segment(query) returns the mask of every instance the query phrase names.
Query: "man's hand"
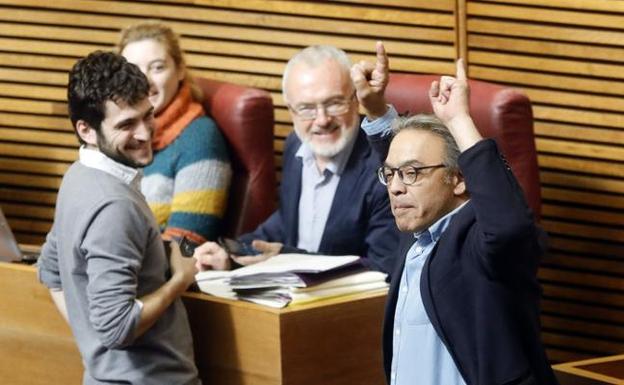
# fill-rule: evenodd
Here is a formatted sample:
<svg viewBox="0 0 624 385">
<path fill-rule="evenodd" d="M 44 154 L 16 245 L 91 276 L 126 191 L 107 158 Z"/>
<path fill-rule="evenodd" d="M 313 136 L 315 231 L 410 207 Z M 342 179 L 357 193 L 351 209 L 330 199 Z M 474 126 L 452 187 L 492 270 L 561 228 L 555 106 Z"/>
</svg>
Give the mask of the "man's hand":
<svg viewBox="0 0 624 385">
<path fill-rule="evenodd" d="M 206 242 L 195 248 L 194 254 L 193 256 L 196 261 L 196 266 L 199 271 L 212 270 L 229 270 L 231 267 L 231 261 L 226 251 L 218 244 L 214 242 Z"/>
<path fill-rule="evenodd" d="M 442 76 L 439 81 L 432 82 L 429 92 L 429 97 L 435 114 L 449 129 L 453 135 L 461 151 L 463 151 L 482 139 L 473 122 L 469 110 L 469 88 L 463 59 L 458 59 L 456 66 L 456 77 L 446 76 Z"/>
<path fill-rule="evenodd" d="M 260 262 L 268 259 L 278 254 L 282 248 L 283 244 L 278 242 L 268 242 L 261 240 L 254 240 L 252 243 L 252 247 L 262 253 L 254 256 L 237 256 L 233 255 L 231 256 L 233 260 L 241 265 L 248 265 Z"/>
<path fill-rule="evenodd" d="M 372 121 L 384 115 L 388 109 L 384 95 L 389 79 L 389 60 L 382 42 L 378 41 L 376 44 L 376 64 L 365 61 L 361 61 L 353 65 L 351 69 L 351 77 L 356 90 L 356 95 L 359 102 L 364 109 L 368 119 Z"/>
<path fill-rule="evenodd" d="M 182 256 L 178 244 L 172 241 L 171 244 L 170 267 L 171 267 L 172 279 L 177 279 L 181 282 L 185 290 L 192 283 L 195 281 L 195 274 L 199 271 L 196 267 L 196 259 Z"/>
<path fill-rule="evenodd" d="M 456 66 L 456 77 L 446 76 L 441 76 L 440 81 L 436 81 L 432 82 L 429 93 L 430 100 L 435 114 L 444 124 L 449 125 L 454 118 L 463 117 L 469 115 L 469 91 L 468 84 L 463 62 L 463 59 L 458 59 Z"/>
</svg>

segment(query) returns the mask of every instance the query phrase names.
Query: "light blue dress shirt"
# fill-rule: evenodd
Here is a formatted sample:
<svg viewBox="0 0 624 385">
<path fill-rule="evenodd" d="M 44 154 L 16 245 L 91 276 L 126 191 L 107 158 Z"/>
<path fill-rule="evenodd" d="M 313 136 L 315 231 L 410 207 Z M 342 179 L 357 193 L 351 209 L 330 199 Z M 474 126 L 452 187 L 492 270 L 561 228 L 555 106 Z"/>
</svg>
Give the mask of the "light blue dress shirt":
<svg viewBox="0 0 624 385">
<path fill-rule="evenodd" d="M 450 354 L 436 332 L 425 310 L 420 290 L 420 284 L 422 269 L 435 245 L 453 217 L 463 206 L 462 205 L 440 219 L 426 230 L 414 235 L 417 240 L 408 251 L 400 283 L 397 304 L 395 311 L 393 347 L 393 357 L 391 371 L 391 385 L 421 384 L 426 385 L 466 385 Z"/>
<path fill-rule="evenodd" d="M 335 156 L 326 166 L 322 173 L 317 167 L 314 154 L 308 144 L 302 143 L 294 156 L 302 158 L 301 194 L 299 202 L 298 229 L 298 240 L 297 247 L 310 252 L 317 252 L 319 248 L 338 184 L 341 176 L 352 151 L 357 137 L 357 133 L 340 153 Z"/>
</svg>

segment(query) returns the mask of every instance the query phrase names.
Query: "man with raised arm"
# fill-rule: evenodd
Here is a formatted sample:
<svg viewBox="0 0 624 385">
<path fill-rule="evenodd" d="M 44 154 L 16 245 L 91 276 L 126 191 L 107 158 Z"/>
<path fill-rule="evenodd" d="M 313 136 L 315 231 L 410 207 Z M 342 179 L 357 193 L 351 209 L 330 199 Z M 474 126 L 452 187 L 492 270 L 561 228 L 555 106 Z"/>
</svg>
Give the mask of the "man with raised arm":
<svg viewBox="0 0 624 385">
<path fill-rule="evenodd" d="M 462 60 L 458 60 L 456 77 L 444 76 L 432 83 L 429 95 L 435 115 L 418 115 L 394 120 L 392 130 L 385 120 L 376 126 L 373 120 L 365 129 L 385 160 L 378 172 L 380 182 L 386 186 L 397 226 L 404 233 L 400 242 L 386 309 L 383 343 L 385 371 L 389 385 L 557 384 L 540 339 L 539 303 L 540 289 L 536 276 L 539 260 L 545 248 L 543 232 L 536 224 L 521 189 L 494 141 L 482 138 L 469 115 L 469 89 Z M 384 110 L 383 92 L 387 83 L 387 59 L 379 44 L 377 66 L 361 64 L 354 67 L 352 74 L 358 93 L 370 95 L 380 110 Z"/>
</svg>

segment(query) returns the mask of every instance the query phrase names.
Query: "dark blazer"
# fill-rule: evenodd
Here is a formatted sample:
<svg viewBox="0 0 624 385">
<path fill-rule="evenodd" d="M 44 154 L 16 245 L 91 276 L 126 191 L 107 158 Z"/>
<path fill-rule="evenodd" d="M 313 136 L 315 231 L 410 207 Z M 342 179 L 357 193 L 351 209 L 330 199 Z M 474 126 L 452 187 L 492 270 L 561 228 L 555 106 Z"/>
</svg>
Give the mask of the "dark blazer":
<svg viewBox="0 0 624 385">
<path fill-rule="evenodd" d="M 539 260 L 544 250 L 544 233 L 536 226 L 521 189 L 492 139 L 482 141 L 460 155 L 459 162 L 471 199 L 454 217 L 430 255 L 422 271 L 420 287 L 425 308 L 434 328 L 449 351 L 467 385 L 527 384 L 557 384 L 548 362 L 540 338 L 539 303 L 541 291 L 536 276 Z M 392 358 L 393 325 L 399 285 L 407 251 L 414 241 L 412 234 L 405 234 L 402 240 L 388 298 L 385 317 L 383 344 L 385 369 L 388 383 Z"/>
<path fill-rule="evenodd" d="M 390 208 L 386 188 L 378 182 L 376 171 L 381 164 L 381 160 L 368 144 L 365 133 L 359 131 L 356 141 L 339 182 L 322 237 L 318 253 L 330 255 L 357 255 L 366 258 L 366 262 L 371 268 L 389 273 L 395 264 L 391 257 L 394 254 L 399 235 Z M 283 157 L 283 169 L 280 190 L 279 208 L 253 232 L 240 236 L 243 241 L 258 239 L 283 243 L 287 248 L 296 248 L 298 241 L 298 210 L 301 191 L 302 160 L 294 155 L 302 143 L 294 132 L 287 138 Z"/>
</svg>

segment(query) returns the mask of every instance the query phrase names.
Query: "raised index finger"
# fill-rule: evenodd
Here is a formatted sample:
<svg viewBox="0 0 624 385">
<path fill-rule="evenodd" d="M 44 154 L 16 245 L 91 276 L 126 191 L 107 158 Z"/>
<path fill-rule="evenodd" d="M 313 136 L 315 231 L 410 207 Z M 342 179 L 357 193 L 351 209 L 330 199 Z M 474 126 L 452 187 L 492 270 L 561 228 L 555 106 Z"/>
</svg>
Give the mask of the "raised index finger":
<svg viewBox="0 0 624 385">
<path fill-rule="evenodd" d="M 388 68 L 388 58 L 383 44 L 381 41 L 377 41 L 376 46 L 376 70 L 386 72 Z"/>
<path fill-rule="evenodd" d="M 467 81 L 467 77 L 465 69 L 464 60 L 463 58 L 459 58 L 456 63 L 456 79 L 463 82 Z"/>
</svg>

